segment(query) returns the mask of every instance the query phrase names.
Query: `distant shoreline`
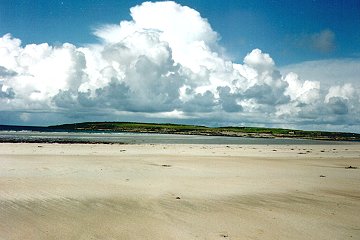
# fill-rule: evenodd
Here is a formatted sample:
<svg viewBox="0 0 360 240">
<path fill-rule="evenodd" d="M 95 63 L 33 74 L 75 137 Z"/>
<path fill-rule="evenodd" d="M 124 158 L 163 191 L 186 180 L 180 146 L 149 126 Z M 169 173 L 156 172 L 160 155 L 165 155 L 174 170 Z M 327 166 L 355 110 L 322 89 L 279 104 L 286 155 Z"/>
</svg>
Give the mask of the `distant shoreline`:
<svg viewBox="0 0 360 240">
<path fill-rule="evenodd" d="M 316 145 L 323 144 L 327 145 L 340 144 L 355 144 L 360 142 L 356 141 L 332 141 L 328 139 L 322 140 L 298 138 L 278 137 L 265 137 L 243 136 L 235 136 L 200 134 L 168 133 L 146 132 L 126 132 L 104 131 L 59 131 L 55 132 L 49 131 L 44 132 L 38 131 L 0 131 L 0 143 L 41 143 L 74 144 L 115 144 L 119 145 L 140 144 L 204 144 L 227 145 L 240 145 L 238 144 L 257 145 L 261 144 L 268 145 L 278 145 L 299 144 Z"/>
<path fill-rule="evenodd" d="M 195 125 L 188 125 L 164 123 L 152 123 L 130 122 L 84 122 L 82 123 L 66 124 L 43 127 L 33 126 L 22 126 L 0 125 L 0 131 L 28 131 L 51 132 L 88 132 L 121 133 L 125 132 L 129 133 L 164 134 L 190 135 L 207 136 L 237 137 L 258 138 L 274 138 L 297 139 L 317 140 L 326 141 L 341 141 L 360 142 L 360 134 L 355 133 L 337 132 L 313 131 L 296 130 L 292 129 L 270 128 L 248 127 L 235 127 L 231 126 L 223 127 L 211 127 Z"/>
</svg>

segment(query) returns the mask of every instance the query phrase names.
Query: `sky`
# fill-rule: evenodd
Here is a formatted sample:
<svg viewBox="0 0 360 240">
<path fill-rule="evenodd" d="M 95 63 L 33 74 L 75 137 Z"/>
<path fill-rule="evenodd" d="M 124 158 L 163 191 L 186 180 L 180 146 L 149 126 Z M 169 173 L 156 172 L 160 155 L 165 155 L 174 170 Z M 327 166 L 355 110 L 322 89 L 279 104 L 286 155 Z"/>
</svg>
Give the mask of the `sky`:
<svg viewBox="0 0 360 240">
<path fill-rule="evenodd" d="M 296 1 L 284 0 L 252 1 L 230 0 L 192 0 L 148 2 L 137 1 L 53 0 L 22 1 L 12 0 L 1 0 L 0 5 L 0 124 L 43 125 L 88 121 L 136 121 L 186 123 L 214 126 L 259 126 L 319 130 L 360 132 L 360 10 L 360 0 L 312 0 Z"/>
</svg>

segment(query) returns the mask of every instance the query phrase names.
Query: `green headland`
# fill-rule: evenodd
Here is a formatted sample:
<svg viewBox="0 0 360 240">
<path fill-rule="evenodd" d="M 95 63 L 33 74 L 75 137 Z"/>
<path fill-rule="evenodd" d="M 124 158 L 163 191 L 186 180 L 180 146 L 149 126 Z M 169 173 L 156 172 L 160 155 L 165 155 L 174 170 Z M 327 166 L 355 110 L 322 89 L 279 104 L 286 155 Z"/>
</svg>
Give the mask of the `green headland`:
<svg viewBox="0 0 360 240">
<path fill-rule="evenodd" d="M 123 132 L 146 133 L 173 134 L 194 135 L 224 136 L 241 137 L 281 138 L 293 138 L 310 139 L 323 140 L 346 141 L 360 141 L 360 134 L 353 133 L 339 132 L 311 131 L 276 128 L 246 127 L 234 127 L 230 126 L 226 127 L 211 127 L 195 125 L 170 124 L 168 123 L 149 123 L 127 122 L 85 122 L 81 123 L 67 124 L 51 126 L 47 128 L 76 131 L 104 131 Z"/>
</svg>

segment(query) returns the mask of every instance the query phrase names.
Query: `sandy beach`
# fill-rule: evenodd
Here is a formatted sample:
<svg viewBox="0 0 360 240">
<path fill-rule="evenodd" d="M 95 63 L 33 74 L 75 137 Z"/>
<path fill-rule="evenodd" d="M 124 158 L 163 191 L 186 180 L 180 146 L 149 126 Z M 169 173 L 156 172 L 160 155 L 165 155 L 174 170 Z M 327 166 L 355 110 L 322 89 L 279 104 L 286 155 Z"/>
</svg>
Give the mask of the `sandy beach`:
<svg viewBox="0 0 360 240">
<path fill-rule="evenodd" d="M 2 143 L 0 147 L 0 240 L 24 239 L 175 239 L 360 239 L 360 169 L 347 167 L 360 167 L 360 144 L 318 145 L 184 145 L 147 144 L 142 145 L 62 144 L 10 144 Z"/>
</svg>

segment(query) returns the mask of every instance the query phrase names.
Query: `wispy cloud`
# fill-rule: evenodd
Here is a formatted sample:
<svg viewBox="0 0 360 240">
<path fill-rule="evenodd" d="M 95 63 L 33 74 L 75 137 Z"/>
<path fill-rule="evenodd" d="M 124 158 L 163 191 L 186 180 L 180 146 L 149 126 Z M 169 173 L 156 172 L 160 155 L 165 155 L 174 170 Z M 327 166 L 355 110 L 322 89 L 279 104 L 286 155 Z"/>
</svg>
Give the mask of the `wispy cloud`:
<svg viewBox="0 0 360 240">
<path fill-rule="evenodd" d="M 335 50 L 336 48 L 336 36 L 334 32 L 332 30 L 328 29 L 321 30 L 323 31 L 307 34 L 305 34 L 293 36 L 291 38 L 295 46 L 321 53 L 329 53 Z"/>
<path fill-rule="evenodd" d="M 336 46 L 335 43 L 335 33 L 332 31 L 328 29 L 326 29 L 318 33 L 315 33 L 310 36 L 310 40 L 312 47 L 316 50 L 321 52 L 326 53 L 330 52 L 334 50 Z"/>
</svg>

